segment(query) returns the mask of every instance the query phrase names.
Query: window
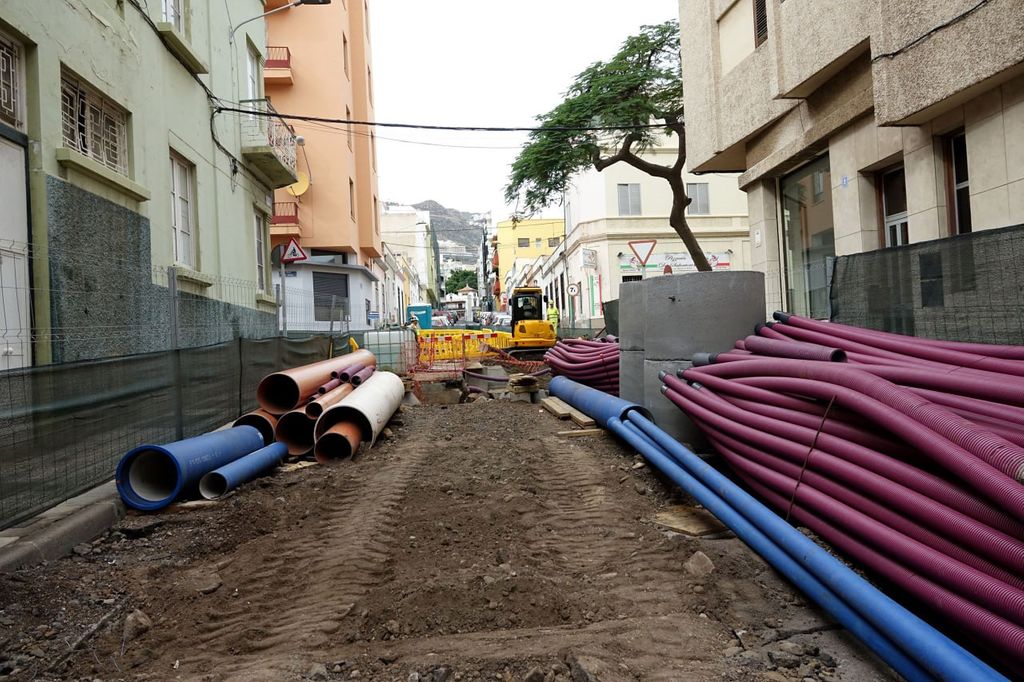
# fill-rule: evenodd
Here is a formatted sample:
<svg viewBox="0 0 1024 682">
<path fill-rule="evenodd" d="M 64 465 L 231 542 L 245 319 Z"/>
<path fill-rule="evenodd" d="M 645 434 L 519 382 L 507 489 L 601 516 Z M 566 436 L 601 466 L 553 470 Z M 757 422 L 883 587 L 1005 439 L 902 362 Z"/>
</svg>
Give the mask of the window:
<svg viewBox="0 0 1024 682">
<path fill-rule="evenodd" d="M 902 166 L 882 174 L 880 185 L 882 196 L 882 203 L 884 242 L 886 247 L 901 246 L 909 243 L 907 200 L 905 177 L 905 170 Z"/>
<path fill-rule="evenodd" d="M 349 65 L 349 45 L 347 37 L 343 32 L 343 66 L 346 77 L 350 78 Z"/>
<path fill-rule="evenodd" d="M 621 280 L 623 284 L 624 283 L 642 281 L 643 277 L 642 275 L 623 275 Z"/>
<path fill-rule="evenodd" d="M 194 200 L 195 188 L 195 166 L 172 151 L 170 158 L 171 177 L 172 227 L 175 251 L 175 262 L 191 268 L 196 268 L 194 228 L 195 204 Z"/>
<path fill-rule="evenodd" d="M 0 33 L 0 121 L 9 125 L 20 131 L 24 131 L 24 105 L 25 101 L 24 80 L 22 69 L 22 51 L 19 44 Z"/>
<path fill-rule="evenodd" d="M 535 248 L 539 248 L 538 249 L 542 247 L 543 239 L 538 237 L 539 238 L 535 238 L 534 243 Z"/>
<path fill-rule="evenodd" d="M 767 40 L 768 34 L 767 5 L 767 0 L 754 0 L 753 4 L 754 18 L 754 37 L 755 47 L 759 46 Z"/>
<path fill-rule="evenodd" d="M 122 175 L 128 176 L 127 123 L 127 113 L 114 103 L 64 70 L 61 83 L 63 138 L 65 145 L 87 156 Z"/>
<path fill-rule="evenodd" d="M 256 254 L 257 291 L 264 292 L 266 287 L 266 217 L 264 213 L 254 206 L 255 255 Z"/>
<path fill-rule="evenodd" d="M 371 153 L 371 157 L 372 167 L 375 172 L 377 169 L 377 163 L 376 140 L 375 133 L 370 132 Z"/>
<path fill-rule="evenodd" d="M 823 198 L 825 191 L 825 172 L 820 170 L 814 172 L 812 176 L 812 185 L 813 203 L 819 203 Z"/>
<path fill-rule="evenodd" d="M 371 319 L 371 303 L 370 299 L 364 299 L 364 303 L 365 309 L 364 307 L 366 318 L 366 322 L 367 326 L 372 326 Z"/>
<path fill-rule="evenodd" d="M 255 100 L 260 98 L 260 83 L 262 79 L 261 72 L 261 61 L 260 56 L 253 46 L 249 45 L 247 52 L 247 73 L 246 94 L 248 99 Z"/>
<path fill-rule="evenodd" d="M 353 148 L 353 127 L 352 123 L 347 123 L 346 126 L 348 147 L 351 149 Z M 345 114 L 346 121 L 351 121 L 352 119 L 351 112 L 350 108 L 346 105 Z"/>
<path fill-rule="evenodd" d="M 529 238 L 518 238 L 517 242 L 519 248 L 528 248 L 530 244 Z"/>
<path fill-rule="evenodd" d="M 354 182 L 350 177 L 349 182 L 349 191 L 350 213 L 351 216 L 354 220 L 356 216 L 356 212 L 355 189 Z"/>
<path fill-rule="evenodd" d="M 687 196 L 692 200 L 687 209 L 687 215 L 710 215 L 708 189 L 708 183 L 688 183 L 686 187 Z"/>
<path fill-rule="evenodd" d="M 374 220 L 375 234 L 380 235 L 379 218 L 380 218 L 379 213 L 378 198 L 374 195 L 373 202 L 373 216 Z"/>
<path fill-rule="evenodd" d="M 349 291 L 347 274 L 318 272 L 313 272 L 314 320 L 319 321 L 331 321 L 333 312 L 333 320 L 341 320 L 348 310 L 348 299 Z"/>
<path fill-rule="evenodd" d="M 552 237 L 548 239 L 548 246 L 551 247 L 556 247 L 558 246 L 560 242 L 560 238 L 558 237 Z"/>
<path fill-rule="evenodd" d="M 367 70 L 367 84 L 368 96 L 371 102 L 372 102 L 374 98 L 373 89 L 372 70 L 368 67 Z"/>
<path fill-rule="evenodd" d="M 181 35 L 185 35 L 185 0 L 163 0 L 163 20 L 173 25 L 174 29 Z"/>
<path fill-rule="evenodd" d="M 630 216 L 641 215 L 640 184 L 631 183 L 631 184 L 617 184 L 618 196 L 618 208 L 620 216 Z"/>
<path fill-rule="evenodd" d="M 965 234 L 972 232 L 972 222 L 970 200 L 970 192 L 965 133 L 961 131 L 947 138 L 947 148 L 951 225 L 951 233 L 956 234 Z"/>
</svg>

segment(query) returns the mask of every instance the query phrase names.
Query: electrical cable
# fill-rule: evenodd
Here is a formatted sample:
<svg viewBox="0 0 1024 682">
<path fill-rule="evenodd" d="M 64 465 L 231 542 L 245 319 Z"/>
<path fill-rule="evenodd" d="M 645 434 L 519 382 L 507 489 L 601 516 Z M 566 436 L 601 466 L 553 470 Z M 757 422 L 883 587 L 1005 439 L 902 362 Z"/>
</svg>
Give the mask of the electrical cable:
<svg viewBox="0 0 1024 682">
<path fill-rule="evenodd" d="M 645 130 L 666 128 L 665 124 L 634 124 L 618 126 L 555 126 L 537 127 L 464 126 L 433 125 L 404 123 L 363 121 L 260 111 L 233 107 L 217 106 L 216 113 L 226 112 L 268 117 L 276 117 L 287 120 L 321 123 L 330 123 L 348 125 L 359 125 L 372 127 L 471 132 L 596 132 L 622 130 Z"/>
</svg>

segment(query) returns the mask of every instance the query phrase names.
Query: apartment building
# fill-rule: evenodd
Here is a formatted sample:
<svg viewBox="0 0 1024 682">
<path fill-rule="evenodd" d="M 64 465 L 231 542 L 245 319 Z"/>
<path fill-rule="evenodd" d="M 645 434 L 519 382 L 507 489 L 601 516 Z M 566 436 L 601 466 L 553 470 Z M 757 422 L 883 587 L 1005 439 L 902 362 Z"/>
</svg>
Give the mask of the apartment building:
<svg viewBox="0 0 1024 682">
<path fill-rule="evenodd" d="M 493 282 L 492 292 L 497 310 L 505 310 L 507 303 L 508 289 L 516 279 L 515 273 L 522 273 L 524 265 L 551 254 L 562 242 L 565 236 L 565 221 L 561 219 L 529 219 L 517 221 L 511 220 L 497 222 L 492 263 Z"/>
<path fill-rule="evenodd" d="M 544 288 L 551 304 L 559 308 L 561 320 L 581 326 L 600 325 L 603 319 L 603 302 L 618 299 L 620 284 L 667 273 L 678 274 L 697 271 L 685 246 L 668 222 L 673 199 L 670 188 L 664 179 L 651 176 L 629 165 L 619 163 L 600 172 L 590 169 L 576 175 L 564 198 L 566 236 L 564 242 L 539 265 L 536 277 Z M 685 172 L 684 177 L 691 203 L 687 210 L 687 221 L 715 270 L 750 269 L 750 254 L 746 196 L 737 188 L 735 174 L 713 173 L 701 175 Z M 677 149 L 659 145 L 646 151 L 642 158 L 653 163 L 670 166 L 676 161 Z M 628 242 L 654 240 L 656 244 L 644 268 L 640 265 Z M 570 295 L 567 288 L 573 283 L 578 293 Z"/>
<path fill-rule="evenodd" d="M 268 227 L 273 189 L 296 182 L 294 131 L 273 115 L 262 98 L 262 67 L 266 54 L 261 0 L 132 2 L 39 0 L 0 3 L 0 253 L 5 333 L 2 368 L 112 356 L 223 341 L 238 335 L 261 336 L 276 333 L 274 297 L 269 293 Z M 260 114 L 243 116 L 217 111 L 217 102 L 246 100 Z M 187 305 L 172 311 L 171 288 L 178 290 Z M 318 12 L 320 8 L 300 6 L 291 13 Z M 182 313 L 177 325 L 171 325 L 173 311 Z"/>
<path fill-rule="evenodd" d="M 441 276 L 439 244 L 436 234 L 431 224 L 430 212 L 416 209 L 410 206 L 396 205 L 385 205 L 382 217 L 382 232 L 384 242 L 388 248 L 411 264 L 417 276 L 418 289 L 409 291 L 405 298 L 406 305 L 429 304 L 438 308 L 444 295 L 443 280 Z"/>
<path fill-rule="evenodd" d="M 865 0 L 680 0 L 681 38 L 690 167 L 697 172 L 739 172 L 739 185 L 749 197 L 753 268 L 766 272 L 767 306 L 819 317 L 830 316 L 829 284 L 835 257 L 1024 224 L 1024 7 L 1019 0 L 912 0 L 883 3 Z M 957 295 L 957 271 L 975 264 L 933 258 L 913 267 L 914 277 L 929 279 L 934 287 L 909 287 L 908 306 L 928 306 L 928 292 Z"/>
<path fill-rule="evenodd" d="M 292 122 L 300 141 L 297 158 L 297 183 L 276 191 L 270 229 L 272 247 L 283 247 L 294 239 L 307 254 L 316 254 L 307 261 L 293 263 L 286 269 L 284 282 L 295 305 L 304 331 L 320 331 L 331 327 L 331 313 L 350 330 L 373 328 L 388 316 L 383 310 L 386 272 L 381 241 L 380 208 L 378 199 L 375 132 L 371 126 Z M 368 8 L 366 0 L 336 1 L 322 7 L 289 9 L 267 16 L 267 59 L 263 70 L 266 95 L 278 111 L 325 118 L 364 121 L 373 120 L 373 80 Z M 267 11 L 289 6 L 289 0 L 267 0 Z"/>
</svg>

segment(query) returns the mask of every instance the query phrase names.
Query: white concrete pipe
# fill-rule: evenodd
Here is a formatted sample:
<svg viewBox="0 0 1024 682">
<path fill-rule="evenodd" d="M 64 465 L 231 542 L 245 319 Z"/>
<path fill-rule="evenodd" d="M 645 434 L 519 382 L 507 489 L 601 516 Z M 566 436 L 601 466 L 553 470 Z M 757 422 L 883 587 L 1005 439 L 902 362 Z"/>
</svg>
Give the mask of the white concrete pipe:
<svg viewBox="0 0 1024 682">
<path fill-rule="evenodd" d="M 394 373 L 378 371 L 373 373 L 366 381 L 339 403 L 328 409 L 318 418 L 314 430 L 314 435 L 317 440 L 334 425 L 344 422 L 349 422 L 358 426 L 362 436 L 362 441 L 372 447 L 377 437 L 401 403 L 405 390 L 402 380 Z"/>
</svg>

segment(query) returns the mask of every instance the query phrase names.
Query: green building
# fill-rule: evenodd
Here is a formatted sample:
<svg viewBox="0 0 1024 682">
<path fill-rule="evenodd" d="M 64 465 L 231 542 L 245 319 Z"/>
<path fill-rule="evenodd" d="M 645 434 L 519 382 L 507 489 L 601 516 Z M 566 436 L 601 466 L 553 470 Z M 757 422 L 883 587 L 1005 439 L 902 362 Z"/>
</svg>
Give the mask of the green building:
<svg viewBox="0 0 1024 682">
<path fill-rule="evenodd" d="M 0 344 L 0 369 L 209 344 L 239 336 L 260 337 L 277 333 L 277 312 L 269 275 L 268 222 L 272 212 L 272 190 L 295 182 L 296 135 L 264 99 L 265 3 L 258 0 L 72 0 L 14 0 L 0 3 L 0 284 L 5 343 Z M 257 109 L 270 115 L 223 112 L 218 107 Z M 317 11 L 311 7 L 292 7 L 281 11 Z"/>
</svg>

